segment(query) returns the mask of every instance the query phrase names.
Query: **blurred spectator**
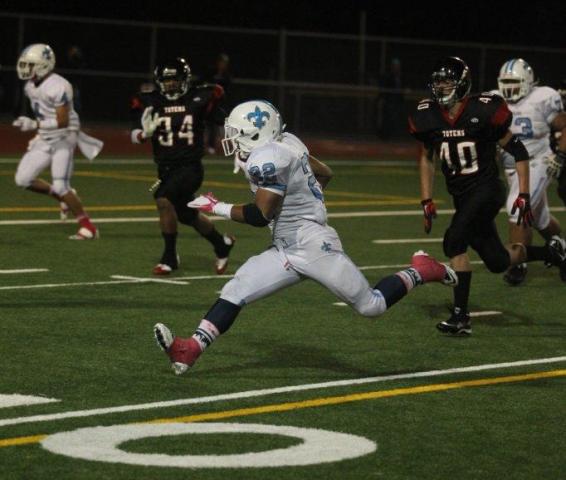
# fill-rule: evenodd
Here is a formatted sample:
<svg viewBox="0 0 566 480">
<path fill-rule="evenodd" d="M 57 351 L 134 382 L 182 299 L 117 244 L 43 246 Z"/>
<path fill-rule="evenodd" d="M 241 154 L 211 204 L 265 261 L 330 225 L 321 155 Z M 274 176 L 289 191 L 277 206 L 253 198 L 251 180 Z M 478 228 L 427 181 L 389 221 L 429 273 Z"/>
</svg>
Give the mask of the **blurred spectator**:
<svg viewBox="0 0 566 480">
<path fill-rule="evenodd" d="M 72 45 L 67 49 L 65 65 L 66 69 L 79 70 L 85 69 L 87 65 L 85 59 L 82 49 L 76 45 Z M 80 79 L 79 75 L 70 73 L 71 74 L 67 74 L 67 78 L 70 82 L 73 88 L 73 105 L 76 112 L 80 115 L 82 110 L 82 100 L 80 83 Z"/>
<path fill-rule="evenodd" d="M 232 76 L 230 70 L 230 58 L 226 53 L 222 53 L 217 56 L 213 67 L 205 79 L 209 83 L 219 84 L 224 90 L 225 94 L 219 107 L 228 113 L 230 109 L 229 96 L 230 86 L 231 88 Z M 216 146 L 217 138 L 222 127 L 219 126 L 213 123 L 208 123 L 207 154 L 216 154 Z"/>
<path fill-rule="evenodd" d="M 378 98 L 378 133 L 381 138 L 385 139 L 389 139 L 401 136 L 405 132 L 406 112 L 403 92 L 400 90 L 403 88 L 401 68 L 401 61 L 397 58 L 393 58 L 386 74 L 380 77 L 378 83 L 378 87 L 385 89 L 397 89 L 397 92 L 390 91 L 382 92 Z"/>
</svg>

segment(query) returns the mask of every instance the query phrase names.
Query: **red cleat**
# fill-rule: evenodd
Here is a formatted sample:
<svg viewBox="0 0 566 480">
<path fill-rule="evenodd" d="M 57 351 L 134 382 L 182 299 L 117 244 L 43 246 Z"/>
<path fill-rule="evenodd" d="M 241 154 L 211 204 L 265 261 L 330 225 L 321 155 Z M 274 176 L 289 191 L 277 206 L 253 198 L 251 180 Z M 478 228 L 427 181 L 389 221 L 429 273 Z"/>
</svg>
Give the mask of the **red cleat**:
<svg viewBox="0 0 566 480">
<path fill-rule="evenodd" d="M 74 240 L 94 240 L 99 238 L 99 231 L 94 225 L 90 224 L 89 226 L 81 226 L 76 234 L 69 236 L 69 239 Z"/>
<path fill-rule="evenodd" d="M 183 339 L 179 337 L 174 337 L 170 329 L 163 324 L 159 323 L 154 326 L 154 335 L 159 347 L 166 352 L 172 364 L 172 368 L 177 375 L 185 373 L 196 361 L 202 351 L 197 341 L 193 338 Z"/>
<path fill-rule="evenodd" d="M 413 254 L 411 266 L 418 272 L 424 283 L 433 282 L 439 282 L 449 286 L 456 286 L 458 283 L 458 278 L 456 272 L 448 266 L 441 263 L 423 251 L 419 250 Z"/>
</svg>

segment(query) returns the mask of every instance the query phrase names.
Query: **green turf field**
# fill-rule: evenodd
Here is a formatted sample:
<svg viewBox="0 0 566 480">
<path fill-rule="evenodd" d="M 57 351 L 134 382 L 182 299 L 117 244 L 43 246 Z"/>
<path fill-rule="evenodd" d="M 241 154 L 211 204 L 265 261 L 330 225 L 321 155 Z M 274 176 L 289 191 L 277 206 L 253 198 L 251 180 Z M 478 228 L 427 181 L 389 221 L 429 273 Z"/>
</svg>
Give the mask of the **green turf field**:
<svg viewBox="0 0 566 480">
<path fill-rule="evenodd" d="M 214 277 L 212 250 L 186 226 L 180 230 L 181 267 L 171 278 L 153 278 L 150 271 L 161 255 L 161 240 L 149 188 L 155 177 L 151 164 L 79 163 L 73 183 L 100 229 L 101 239 L 93 242 L 73 242 L 65 239 L 77 229 L 73 222 L 59 223 L 57 204 L 50 199 L 17 189 L 13 184 L 14 163 L 0 163 L 0 277 L 2 373 L 0 377 L 0 479 L 332 479 L 565 479 L 566 411 L 566 285 L 560 283 L 557 270 L 531 265 L 525 286 L 512 288 L 477 263 L 474 268 L 471 310 L 478 313 L 471 338 L 444 338 L 433 326 L 447 317 L 452 291 L 437 285 L 422 286 L 380 318 L 367 320 L 345 306 L 319 285 L 307 281 L 244 309 L 231 331 L 217 341 L 186 376 L 174 376 L 163 353 L 156 348 L 151 331 L 154 322 L 165 322 L 181 335 L 190 335 L 227 279 Z M 336 228 L 350 257 L 361 267 L 372 284 L 410 261 L 411 254 L 420 247 L 442 259 L 441 240 L 425 243 L 418 203 L 418 174 L 412 166 L 335 165 L 335 177 L 326 193 L 331 224 Z M 227 274 L 269 245 L 269 231 L 219 220 L 217 227 L 238 237 Z M 203 191 L 212 190 L 222 201 L 243 202 L 250 199 L 244 177 L 232 175 L 230 164 L 209 164 Z M 145 430 L 138 439 L 126 439 L 113 451 L 109 446 L 120 430 L 83 430 L 67 436 L 60 434 L 85 428 L 115 426 Z M 47 403 L 9 406 L 14 394 L 59 400 Z M 440 176 L 436 183 L 438 209 L 452 208 Z M 440 240 L 450 217 L 441 213 L 429 238 Z M 317 429 L 313 446 L 286 428 Z M 208 434 L 166 429 L 209 424 Z M 209 462 L 206 466 L 168 466 L 176 462 Z M 566 214 L 561 207 L 553 213 L 566 225 Z M 551 206 L 562 207 L 551 187 Z M 500 231 L 506 236 L 504 215 L 499 215 Z M 224 467 L 231 458 L 240 468 Z M 70 448 L 82 458 L 68 457 Z M 265 433 L 260 427 L 282 429 Z M 105 432 L 111 440 L 96 440 Z M 146 465 L 161 460 L 165 466 Z"/>
</svg>

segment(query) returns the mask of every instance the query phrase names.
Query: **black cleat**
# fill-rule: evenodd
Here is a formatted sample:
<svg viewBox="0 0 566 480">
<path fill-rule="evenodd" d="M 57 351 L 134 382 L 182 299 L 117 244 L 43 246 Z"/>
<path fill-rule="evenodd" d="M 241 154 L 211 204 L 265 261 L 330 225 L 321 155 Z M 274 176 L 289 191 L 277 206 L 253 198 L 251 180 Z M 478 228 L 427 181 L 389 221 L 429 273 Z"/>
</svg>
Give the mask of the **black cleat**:
<svg viewBox="0 0 566 480">
<path fill-rule="evenodd" d="M 216 258 L 215 263 L 215 270 L 218 275 L 222 275 L 226 271 L 228 264 L 228 258 L 231 251 L 236 241 L 235 237 L 227 235 L 223 235 L 223 246 L 219 249 L 215 249 Z"/>
<path fill-rule="evenodd" d="M 515 265 L 509 268 L 503 277 L 504 281 L 511 286 L 515 286 L 519 285 L 524 282 L 525 278 L 527 274 L 527 263 L 520 263 L 522 264 Z"/>
<path fill-rule="evenodd" d="M 450 318 L 437 324 L 436 327 L 439 331 L 446 334 L 462 336 L 466 335 L 471 335 L 472 332 L 470 316 L 469 313 L 456 312 L 457 308 L 455 310 Z"/>
<path fill-rule="evenodd" d="M 560 277 L 562 281 L 566 282 L 566 241 L 555 234 L 547 244 L 549 255 L 549 264 L 553 265 L 558 267 L 560 271 Z"/>
</svg>

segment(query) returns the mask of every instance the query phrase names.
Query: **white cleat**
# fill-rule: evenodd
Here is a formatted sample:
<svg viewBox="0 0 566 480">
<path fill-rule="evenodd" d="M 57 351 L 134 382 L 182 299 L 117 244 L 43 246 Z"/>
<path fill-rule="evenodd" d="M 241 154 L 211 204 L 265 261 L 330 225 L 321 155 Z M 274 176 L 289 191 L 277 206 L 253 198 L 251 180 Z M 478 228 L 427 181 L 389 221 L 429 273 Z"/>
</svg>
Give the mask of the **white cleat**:
<svg viewBox="0 0 566 480">
<path fill-rule="evenodd" d="M 170 329 L 165 325 L 161 323 L 158 323 L 153 326 L 154 332 L 154 336 L 156 341 L 158 345 L 163 351 L 167 352 L 167 351 L 173 342 L 174 336 Z"/>
</svg>

